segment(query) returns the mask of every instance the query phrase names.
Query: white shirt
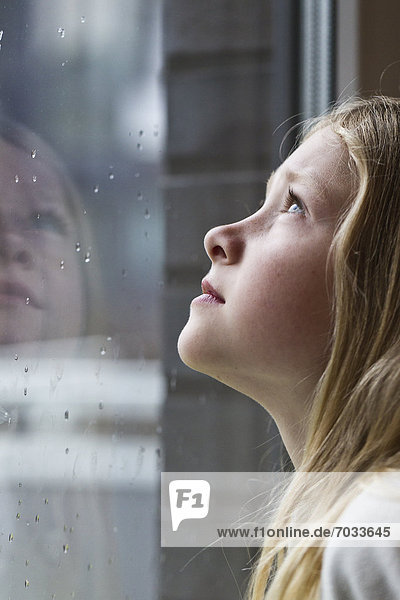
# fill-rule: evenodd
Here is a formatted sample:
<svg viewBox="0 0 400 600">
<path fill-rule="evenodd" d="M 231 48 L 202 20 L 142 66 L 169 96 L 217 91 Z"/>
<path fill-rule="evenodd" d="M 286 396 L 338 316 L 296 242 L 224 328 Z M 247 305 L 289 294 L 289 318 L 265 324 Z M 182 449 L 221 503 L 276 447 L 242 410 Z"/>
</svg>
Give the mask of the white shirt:
<svg viewBox="0 0 400 600">
<path fill-rule="evenodd" d="M 400 600 L 400 549 L 399 542 L 390 542 L 382 540 L 366 547 L 342 547 L 329 544 L 324 551 L 322 569 L 320 595 L 321 600 Z M 400 523 L 400 478 L 396 473 L 397 479 L 397 491 L 392 485 L 390 492 L 380 479 L 357 496 L 344 511 L 338 522 L 343 523 Z"/>
</svg>

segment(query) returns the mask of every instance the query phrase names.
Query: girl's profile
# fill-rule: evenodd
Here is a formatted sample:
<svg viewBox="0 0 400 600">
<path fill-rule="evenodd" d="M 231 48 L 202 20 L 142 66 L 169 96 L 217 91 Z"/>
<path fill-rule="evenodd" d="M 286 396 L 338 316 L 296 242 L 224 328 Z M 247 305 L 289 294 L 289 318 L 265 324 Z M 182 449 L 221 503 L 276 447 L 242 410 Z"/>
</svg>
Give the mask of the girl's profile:
<svg viewBox="0 0 400 600">
<path fill-rule="evenodd" d="M 384 492 L 378 490 L 380 485 L 368 480 L 363 490 L 349 484 L 339 493 L 329 476 L 332 472 L 354 473 L 397 472 L 400 464 L 400 98 L 378 97 L 348 101 L 308 124 L 298 147 L 269 178 L 265 201 L 256 213 L 237 223 L 214 228 L 205 236 L 205 248 L 212 266 L 202 283 L 202 294 L 192 301 L 189 319 L 179 338 L 178 348 L 182 360 L 192 368 L 209 375 L 259 402 L 274 417 L 297 473 L 282 498 L 276 519 L 289 524 L 296 514 L 332 522 L 343 516 L 351 521 L 400 522 L 400 478 L 395 478 Z M 289 549 L 271 542 L 261 553 L 248 591 L 250 600 L 275 599 L 398 599 L 400 586 L 400 547 L 337 548 L 308 545 Z M 300 475 L 311 471 L 323 474 L 315 486 L 307 487 Z"/>
</svg>

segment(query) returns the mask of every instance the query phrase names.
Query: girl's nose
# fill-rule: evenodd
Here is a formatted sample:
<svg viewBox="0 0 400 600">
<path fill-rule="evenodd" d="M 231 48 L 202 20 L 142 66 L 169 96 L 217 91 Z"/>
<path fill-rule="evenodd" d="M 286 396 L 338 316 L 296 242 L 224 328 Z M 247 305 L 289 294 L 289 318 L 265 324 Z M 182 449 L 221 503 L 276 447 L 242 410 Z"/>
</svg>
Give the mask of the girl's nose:
<svg viewBox="0 0 400 600">
<path fill-rule="evenodd" d="M 30 268 L 33 263 L 33 257 L 31 252 L 28 248 L 23 236 L 16 232 L 8 231 L 0 231 L 0 264 L 7 264 L 16 263 L 25 268 Z"/>
<path fill-rule="evenodd" d="M 220 261 L 226 264 L 234 263 L 238 261 L 242 253 L 244 245 L 244 240 L 240 230 L 240 223 L 233 223 L 235 224 L 219 226 L 212 229 L 206 234 L 204 241 L 205 250 L 212 262 Z"/>
</svg>

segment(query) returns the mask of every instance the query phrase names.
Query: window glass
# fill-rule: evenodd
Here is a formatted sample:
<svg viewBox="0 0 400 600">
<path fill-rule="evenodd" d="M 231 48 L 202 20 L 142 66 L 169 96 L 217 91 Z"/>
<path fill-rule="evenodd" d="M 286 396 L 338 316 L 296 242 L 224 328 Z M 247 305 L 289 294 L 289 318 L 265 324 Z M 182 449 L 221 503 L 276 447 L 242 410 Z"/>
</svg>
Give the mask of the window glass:
<svg viewBox="0 0 400 600">
<path fill-rule="evenodd" d="M 160 408 L 165 392 L 160 360 L 161 335 L 160 296 L 163 290 L 162 261 L 164 230 L 158 181 L 165 134 L 163 99 L 161 91 L 161 18 L 158 0 L 76 1 L 17 0 L 0 6 L 0 183 L 0 436 L 1 484 L 0 567 L 3 598 L 20 598 L 27 592 L 31 598 L 156 599 L 158 591 L 157 557 L 159 552 L 157 517 L 160 462 Z"/>
</svg>

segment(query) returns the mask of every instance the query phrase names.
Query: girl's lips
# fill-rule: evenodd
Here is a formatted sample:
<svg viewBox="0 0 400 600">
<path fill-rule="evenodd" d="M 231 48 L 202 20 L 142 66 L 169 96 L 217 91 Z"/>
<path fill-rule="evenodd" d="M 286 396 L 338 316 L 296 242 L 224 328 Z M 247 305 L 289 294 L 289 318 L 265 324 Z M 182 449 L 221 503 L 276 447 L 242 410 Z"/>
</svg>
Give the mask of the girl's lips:
<svg viewBox="0 0 400 600">
<path fill-rule="evenodd" d="M 203 294 L 204 295 L 199 298 L 203 298 L 205 300 L 219 303 L 224 305 L 225 301 L 222 297 L 213 287 L 208 281 L 207 279 L 203 279 L 201 285 Z M 203 297 L 206 296 L 206 298 Z"/>
<path fill-rule="evenodd" d="M 36 308 L 40 308 L 40 305 L 36 298 L 28 287 L 24 284 L 14 281 L 4 280 L 0 280 L 0 306 L 16 306 L 22 304 L 30 305 Z"/>
</svg>

